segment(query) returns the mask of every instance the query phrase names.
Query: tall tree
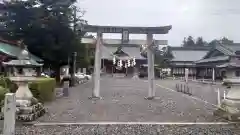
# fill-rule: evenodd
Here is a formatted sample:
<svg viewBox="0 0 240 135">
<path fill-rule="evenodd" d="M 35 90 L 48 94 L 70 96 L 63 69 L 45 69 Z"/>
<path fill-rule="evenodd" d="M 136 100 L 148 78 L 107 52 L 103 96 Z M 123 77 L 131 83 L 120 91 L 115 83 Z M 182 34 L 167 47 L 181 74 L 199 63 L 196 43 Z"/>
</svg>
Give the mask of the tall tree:
<svg viewBox="0 0 240 135">
<path fill-rule="evenodd" d="M 183 47 L 187 45 L 187 41 L 185 36 L 183 41 L 182 44 Z"/>
<path fill-rule="evenodd" d="M 202 37 L 198 37 L 196 41 L 196 46 L 205 46 L 205 43 Z"/>
<path fill-rule="evenodd" d="M 231 44 L 235 43 L 232 41 L 234 40 L 229 40 L 228 38 L 224 37 L 221 39 L 220 38 L 220 43 L 228 45 Z"/>
<path fill-rule="evenodd" d="M 173 57 L 173 55 L 172 54 L 169 46 L 160 47 L 158 46 L 152 46 L 152 48 L 151 48 L 154 53 L 154 63 L 158 65 L 160 67 L 165 67 L 167 64 L 168 60 L 172 59 Z M 147 58 L 147 48 L 142 48 L 141 54 L 146 58 Z"/>
<path fill-rule="evenodd" d="M 224 37 L 220 39 L 215 39 L 209 42 L 208 45 L 211 46 L 219 44 L 229 45 L 234 43 L 234 41 L 232 40 L 227 39 L 229 38 Z"/>
<path fill-rule="evenodd" d="M 74 32 L 71 26 L 72 26 L 73 20 L 76 22 L 74 14 L 74 7 L 73 5 L 75 1 L 71 0 L 28 0 L 24 1 L 15 1 L 5 2 L 9 15 L 7 19 L 7 28 L 10 30 L 7 35 L 3 36 L 12 39 L 17 39 L 15 40 L 23 39 L 25 44 L 28 45 L 29 51 L 41 57 L 47 63 L 51 64 L 56 70 L 59 75 L 59 68 L 62 64 L 66 64 L 68 60 L 68 56 L 72 56 L 73 52 L 78 52 L 78 59 L 83 62 L 78 63 L 86 63 L 85 56 L 85 47 L 80 43 L 80 39 L 82 35 Z"/>
<path fill-rule="evenodd" d="M 195 44 L 194 40 L 192 36 L 188 36 L 187 40 L 185 37 L 183 43 L 183 47 L 185 47 L 194 46 Z"/>
</svg>

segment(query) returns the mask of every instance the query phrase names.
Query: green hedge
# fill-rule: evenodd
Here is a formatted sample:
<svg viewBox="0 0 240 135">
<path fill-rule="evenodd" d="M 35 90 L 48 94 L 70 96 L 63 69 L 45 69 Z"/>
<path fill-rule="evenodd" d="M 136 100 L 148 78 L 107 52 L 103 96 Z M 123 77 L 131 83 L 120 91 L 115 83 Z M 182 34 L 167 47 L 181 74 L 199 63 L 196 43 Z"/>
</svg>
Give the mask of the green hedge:
<svg viewBox="0 0 240 135">
<path fill-rule="evenodd" d="M 34 97 L 38 99 L 40 102 L 44 102 L 51 101 L 54 99 L 55 95 L 55 91 L 56 83 L 55 79 L 51 78 L 40 78 L 39 80 L 32 82 L 29 84 L 29 88 L 31 91 Z M 15 83 L 14 83 L 8 78 L 3 77 L 1 78 L 0 79 L 0 100 L 2 100 L 1 96 L 4 99 L 5 92 L 6 90 L 10 92 L 15 93 L 18 87 Z M 4 89 L 2 93 L 1 91 L 1 88 Z"/>
<path fill-rule="evenodd" d="M 44 102 L 51 101 L 55 98 L 55 94 L 56 80 L 53 78 L 42 78 L 38 80 L 29 84 L 29 88 L 32 92 L 34 97 L 38 99 L 39 101 Z"/>
<path fill-rule="evenodd" d="M 0 106 L 2 106 L 2 102 L 4 102 L 5 94 L 9 92 L 9 90 L 8 89 L 1 86 L 0 87 Z"/>
</svg>

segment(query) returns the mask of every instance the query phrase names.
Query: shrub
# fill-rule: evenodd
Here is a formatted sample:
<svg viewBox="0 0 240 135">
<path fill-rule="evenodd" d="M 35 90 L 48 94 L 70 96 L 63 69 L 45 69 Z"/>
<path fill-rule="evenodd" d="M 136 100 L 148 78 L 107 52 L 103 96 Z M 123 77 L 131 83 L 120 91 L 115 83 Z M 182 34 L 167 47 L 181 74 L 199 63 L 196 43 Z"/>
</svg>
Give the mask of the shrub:
<svg viewBox="0 0 240 135">
<path fill-rule="evenodd" d="M 29 83 L 29 88 L 31 91 L 34 97 L 38 99 L 41 102 L 52 101 L 55 95 L 55 89 L 56 83 L 55 79 L 51 78 L 41 78 L 36 81 Z M 1 91 L 1 88 L 5 90 L 4 91 L 8 90 L 10 92 L 15 93 L 18 88 L 17 84 L 16 84 L 10 80 L 10 79 L 6 77 L 2 77 L 1 79 L 0 77 L 0 89 Z M 0 101 L 1 99 L 2 101 L 2 96 L 0 95 Z M 0 91 L 0 92 L 1 95 L 2 93 L 6 94 L 5 93 Z M 4 100 L 4 96 L 3 94 L 3 98 Z"/>
<path fill-rule="evenodd" d="M 8 89 L 1 86 L 0 87 L 0 106 L 2 106 L 3 101 L 4 103 L 5 94 L 9 92 L 9 90 Z"/>
<path fill-rule="evenodd" d="M 29 84 L 29 88 L 33 94 L 33 96 L 39 100 L 40 102 L 44 102 L 51 101 L 54 99 L 55 95 L 56 80 L 53 78 L 42 78 Z"/>
<path fill-rule="evenodd" d="M 17 84 L 16 84 L 9 79 L 10 78 L 5 77 L 1 77 L 0 82 L 0 86 L 2 86 L 4 88 L 8 88 L 11 93 L 15 93 L 18 88 Z"/>
</svg>

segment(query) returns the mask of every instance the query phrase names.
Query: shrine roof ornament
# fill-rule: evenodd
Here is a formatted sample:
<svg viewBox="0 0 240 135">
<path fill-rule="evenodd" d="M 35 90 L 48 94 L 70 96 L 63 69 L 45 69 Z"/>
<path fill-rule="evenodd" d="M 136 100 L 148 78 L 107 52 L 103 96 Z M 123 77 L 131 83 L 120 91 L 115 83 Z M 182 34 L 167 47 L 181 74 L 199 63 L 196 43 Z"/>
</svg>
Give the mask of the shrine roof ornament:
<svg viewBox="0 0 240 135">
<path fill-rule="evenodd" d="M 128 33 L 137 34 L 149 34 L 147 33 L 156 34 L 167 34 L 172 28 L 172 26 L 171 25 L 167 26 L 155 27 L 140 27 L 124 26 L 106 26 L 90 25 L 83 25 L 81 29 L 81 31 L 88 32 L 94 32 L 111 33 L 123 33 L 124 31 L 128 31 Z"/>
</svg>

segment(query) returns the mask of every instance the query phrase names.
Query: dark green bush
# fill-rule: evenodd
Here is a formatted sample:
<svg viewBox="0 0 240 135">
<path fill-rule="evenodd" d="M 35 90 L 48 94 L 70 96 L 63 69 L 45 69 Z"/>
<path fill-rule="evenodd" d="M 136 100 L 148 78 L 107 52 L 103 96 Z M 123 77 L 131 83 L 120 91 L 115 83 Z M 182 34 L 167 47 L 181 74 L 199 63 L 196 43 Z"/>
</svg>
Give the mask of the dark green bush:
<svg viewBox="0 0 240 135">
<path fill-rule="evenodd" d="M 8 88 L 10 92 L 15 93 L 18 88 L 17 84 L 16 84 L 9 79 L 10 78 L 5 77 L 1 77 L 0 80 L 0 86 L 2 86 L 4 88 Z"/>
<path fill-rule="evenodd" d="M 55 79 L 51 78 L 41 78 L 36 81 L 32 82 L 29 84 L 29 88 L 31 91 L 34 97 L 38 99 L 41 102 L 52 101 L 54 99 L 55 93 L 56 82 Z M 1 79 L 0 77 L 0 89 L 1 91 L 1 87 L 7 90 L 10 92 L 15 93 L 18 88 L 17 84 L 16 84 L 10 80 L 10 79 L 6 77 L 2 77 Z M 0 95 L 0 100 L 2 100 L 1 96 L 4 100 L 4 95 L 2 96 Z M 6 93 L 0 91 L 0 94 L 4 93 L 4 94 Z"/>
<path fill-rule="evenodd" d="M 9 92 L 9 90 L 8 89 L 1 86 L 0 87 L 0 106 L 2 106 L 3 101 L 4 103 L 5 94 Z"/>
<path fill-rule="evenodd" d="M 32 92 L 34 97 L 38 99 L 40 102 L 44 102 L 51 101 L 55 98 L 55 94 L 56 80 L 53 78 L 42 78 L 38 80 L 29 84 L 29 88 Z"/>
</svg>

